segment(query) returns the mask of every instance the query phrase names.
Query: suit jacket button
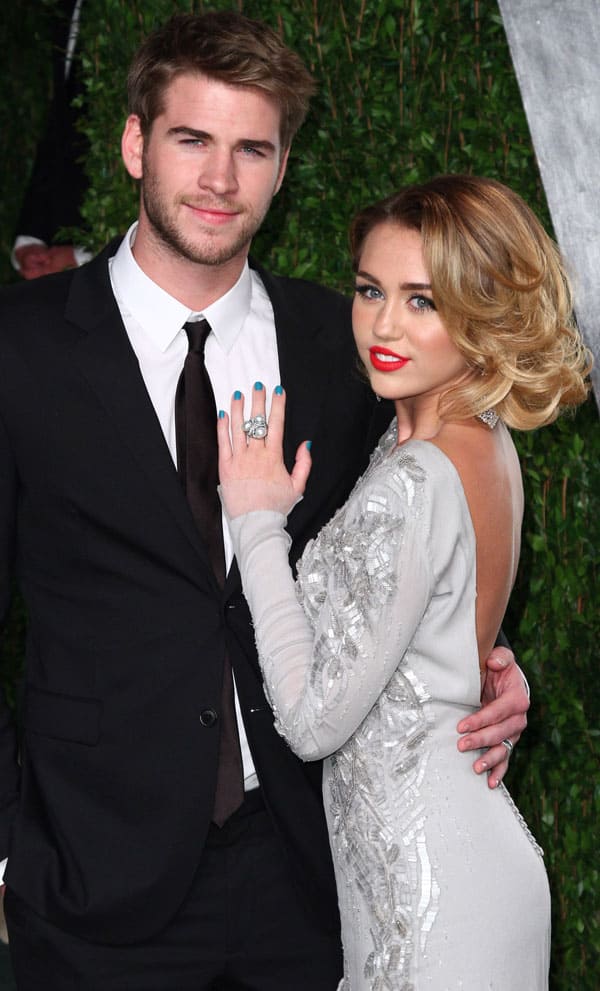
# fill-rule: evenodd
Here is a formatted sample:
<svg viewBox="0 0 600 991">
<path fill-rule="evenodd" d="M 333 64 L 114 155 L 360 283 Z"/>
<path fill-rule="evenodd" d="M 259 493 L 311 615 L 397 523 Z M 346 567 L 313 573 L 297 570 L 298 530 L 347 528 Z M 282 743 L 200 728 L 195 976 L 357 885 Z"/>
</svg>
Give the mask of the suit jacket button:
<svg viewBox="0 0 600 991">
<path fill-rule="evenodd" d="M 216 711 L 212 708 L 208 708 L 201 711 L 200 716 L 200 721 L 202 726 L 207 727 L 211 727 L 217 722 L 218 716 Z"/>
</svg>

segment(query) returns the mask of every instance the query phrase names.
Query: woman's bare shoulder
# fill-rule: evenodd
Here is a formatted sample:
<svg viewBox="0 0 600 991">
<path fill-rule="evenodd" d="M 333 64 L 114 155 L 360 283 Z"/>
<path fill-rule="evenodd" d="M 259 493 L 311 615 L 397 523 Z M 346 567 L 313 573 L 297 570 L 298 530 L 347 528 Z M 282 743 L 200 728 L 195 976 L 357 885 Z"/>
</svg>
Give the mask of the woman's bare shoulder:
<svg viewBox="0 0 600 991">
<path fill-rule="evenodd" d="M 451 460 L 459 475 L 466 493 L 472 493 L 473 498 L 491 499 L 494 488 L 498 485 L 520 488 L 520 471 L 518 457 L 509 433 L 500 422 L 494 429 L 475 419 L 444 424 L 432 442 Z"/>
</svg>

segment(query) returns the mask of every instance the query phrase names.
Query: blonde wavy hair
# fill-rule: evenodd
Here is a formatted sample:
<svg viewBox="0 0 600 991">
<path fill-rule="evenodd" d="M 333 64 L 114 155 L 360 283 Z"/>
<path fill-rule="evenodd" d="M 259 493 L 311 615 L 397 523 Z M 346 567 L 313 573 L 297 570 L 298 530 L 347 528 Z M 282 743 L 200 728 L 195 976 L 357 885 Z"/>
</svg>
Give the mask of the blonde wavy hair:
<svg viewBox="0 0 600 991">
<path fill-rule="evenodd" d="M 392 223 L 421 232 L 425 265 L 429 274 L 434 302 L 451 338 L 464 357 L 469 369 L 464 378 L 441 397 L 440 414 L 444 419 L 465 419 L 492 408 L 510 427 L 525 430 L 551 423 L 563 408 L 576 406 L 587 397 L 592 359 L 574 323 L 571 288 L 559 250 L 525 202 L 505 185 L 490 179 L 465 175 L 444 175 L 418 185 L 412 185 L 358 213 L 349 232 L 355 270 L 367 235 L 378 225 Z"/>
</svg>

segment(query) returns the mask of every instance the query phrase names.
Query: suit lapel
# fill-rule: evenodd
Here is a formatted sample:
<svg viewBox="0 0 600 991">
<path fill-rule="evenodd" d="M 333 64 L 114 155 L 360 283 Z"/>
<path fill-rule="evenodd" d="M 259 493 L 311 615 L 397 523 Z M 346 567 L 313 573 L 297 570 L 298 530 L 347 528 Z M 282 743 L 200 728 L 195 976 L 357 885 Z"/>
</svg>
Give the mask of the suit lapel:
<svg viewBox="0 0 600 991">
<path fill-rule="evenodd" d="M 196 528 L 159 423 L 143 380 L 137 359 L 129 341 L 110 283 L 107 260 L 115 253 L 118 242 L 113 242 L 91 263 L 75 274 L 66 309 L 66 319 L 82 330 L 76 337 L 71 356 L 114 425 L 116 442 L 124 445 L 148 480 L 149 485 L 163 502 L 190 543 L 208 565 L 207 550 Z"/>
<path fill-rule="evenodd" d="M 319 332 L 322 326 L 321 321 L 313 316 L 309 318 L 293 309 L 285 293 L 285 283 L 270 274 L 258 266 L 253 265 L 257 270 L 270 297 L 274 312 L 281 381 L 286 390 L 286 418 L 284 442 L 284 456 L 288 469 L 292 468 L 299 443 L 315 436 L 332 367 L 333 356 L 327 345 L 327 336 Z"/>
</svg>

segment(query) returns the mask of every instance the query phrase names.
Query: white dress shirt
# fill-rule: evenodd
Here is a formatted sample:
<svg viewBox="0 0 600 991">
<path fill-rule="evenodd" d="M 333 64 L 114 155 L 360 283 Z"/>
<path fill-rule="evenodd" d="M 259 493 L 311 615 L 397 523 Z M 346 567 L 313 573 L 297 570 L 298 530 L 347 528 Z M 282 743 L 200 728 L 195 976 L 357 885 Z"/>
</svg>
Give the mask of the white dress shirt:
<svg viewBox="0 0 600 991">
<path fill-rule="evenodd" d="M 187 321 L 204 317 L 213 328 L 205 347 L 205 361 L 215 396 L 217 409 L 229 411 L 232 393 L 238 388 L 245 396 L 245 411 L 249 416 L 252 389 L 256 381 L 261 381 L 266 390 L 267 411 L 273 390 L 280 380 L 274 317 L 271 302 L 259 277 L 246 263 L 236 284 L 222 297 L 200 313 L 192 311 L 161 288 L 145 274 L 134 259 L 131 247 L 135 238 L 136 223 L 127 233 L 116 254 L 109 262 L 111 283 L 131 345 L 138 359 L 142 376 L 173 460 L 176 465 L 175 395 L 177 385 L 188 349 L 188 340 L 183 326 Z M 243 724 L 236 691 L 235 699 L 246 790 L 258 784 Z M 233 559 L 233 551 L 227 524 L 223 518 L 223 533 L 227 571 Z"/>
</svg>

